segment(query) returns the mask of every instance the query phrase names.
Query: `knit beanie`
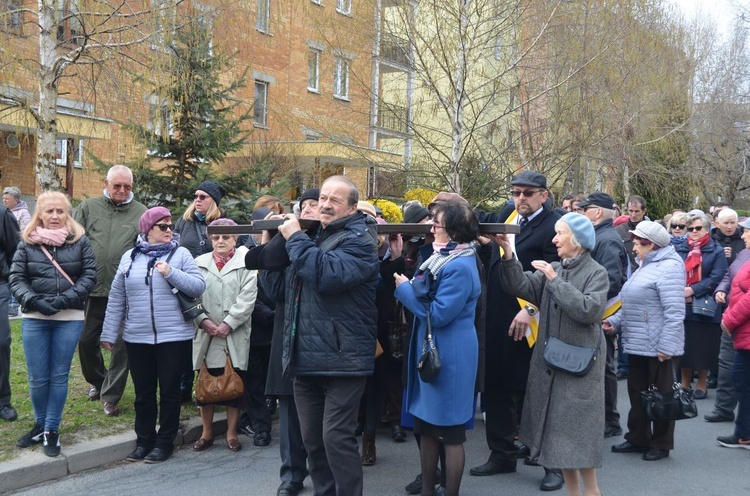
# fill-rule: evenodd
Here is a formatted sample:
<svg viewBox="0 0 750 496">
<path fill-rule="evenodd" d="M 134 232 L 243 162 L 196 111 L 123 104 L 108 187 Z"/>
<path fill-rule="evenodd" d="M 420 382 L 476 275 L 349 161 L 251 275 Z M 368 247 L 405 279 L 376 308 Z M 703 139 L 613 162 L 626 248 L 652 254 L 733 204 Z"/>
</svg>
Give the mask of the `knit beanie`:
<svg viewBox="0 0 750 496">
<path fill-rule="evenodd" d="M 585 216 L 579 213 L 571 212 L 563 216 L 560 220 L 566 223 L 575 237 L 584 249 L 589 250 L 589 251 L 594 249 L 596 241 L 594 227 L 590 220 Z"/>
<path fill-rule="evenodd" d="M 223 197 L 226 195 L 226 189 L 222 186 L 214 182 L 210 181 L 204 181 L 195 188 L 196 192 L 198 190 L 204 191 L 211 196 L 215 203 L 218 205 Z"/>
<path fill-rule="evenodd" d="M 166 218 L 171 218 L 172 216 L 171 212 L 166 207 L 158 206 L 149 209 L 142 215 L 139 221 L 139 231 L 144 234 L 148 233 L 159 220 Z"/>
</svg>

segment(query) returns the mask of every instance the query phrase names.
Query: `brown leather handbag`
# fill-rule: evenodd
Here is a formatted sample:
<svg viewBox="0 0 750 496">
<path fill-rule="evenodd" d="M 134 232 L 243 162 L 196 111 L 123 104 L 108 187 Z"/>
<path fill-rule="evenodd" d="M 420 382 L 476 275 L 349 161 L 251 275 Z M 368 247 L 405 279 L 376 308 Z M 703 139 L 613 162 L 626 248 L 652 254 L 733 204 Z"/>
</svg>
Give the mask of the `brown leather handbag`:
<svg viewBox="0 0 750 496">
<path fill-rule="evenodd" d="M 196 383 L 195 390 L 196 399 L 201 403 L 216 403 L 236 399 L 244 394 L 244 384 L 242 379 L 234 370 L 233 365 L 228 350 L 224 350 L 226 357 L 225 368 L 223 374 L 219 376 L 212 376 L 209 372 L 206 363 L 206 358 L 213 336 L 212 336 L 202 360 L 201 366 Z"/>
</svg>

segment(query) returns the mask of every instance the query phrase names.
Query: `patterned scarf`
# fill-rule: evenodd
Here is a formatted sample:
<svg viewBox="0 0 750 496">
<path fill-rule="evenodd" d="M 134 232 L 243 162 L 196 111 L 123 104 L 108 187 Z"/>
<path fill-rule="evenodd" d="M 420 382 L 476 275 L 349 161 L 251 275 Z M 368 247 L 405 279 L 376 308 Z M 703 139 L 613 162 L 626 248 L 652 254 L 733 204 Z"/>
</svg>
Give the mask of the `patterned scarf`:
<svg viewBox="0 0 750 496">
<path fill-rule="evenodd" d="M 131 253 L 131 262 L 129 267 L 125 274 L 125 278 L 129 277 L 130 271 L 135 259 L 139 253 L 145 254 L 150 258 L 147 264 L 147 268 L 145 280 L 145 284 L 148 286 L 152 270 L 158 258 L 169 253 L 179 247 L 179 235 L 175 232 L 173 239 L 167 243 L 160 243 L 156 244 L 147 242 L 145 235 L 142 233 L 138 235 L 134 248 Z"/>
<path fill-rule="evenodd" d="M 426 261 L 421 264 L 419 270 L 423 272 L 427 269 L 436 277 L 441 269 L 449 262 L 456 258 L 464 256 L 474 256 L 475 250 L 465 243 L 460 245 L 452 241 L 446 244 L 438 243 L 433 243 L 434 252 Z"/>
<path fill-rule="evenodd" d="M 225 265 L 232 259 L 235 253 L 234 247 L 226 256 L 221 256 L 215 251 L 213 251 L 213 259 L 219 272 L 220 272 Z"/>
<path fill-rule="evenodd" d="M 702 279 L 702 254 L 701 250 L 708 242 L 710 238 L 710 234 L 707 234 L 698 240 L 694 241 L 688 237 L 688 242 L 690 249 L 690 251 L 686 259 L 685 264 L 687 279 L 687 285 L 691 285 L 701 281 Z"/>
<path fill-rule="evenodd" d="M 68 228 L 64 227 L 60 229 L 47 229 L 39 226 L 29 233 L 29 240 L 35 244 L 53 246 L 58 247 L 64 244 L 69 234 Z"/>
</svg>

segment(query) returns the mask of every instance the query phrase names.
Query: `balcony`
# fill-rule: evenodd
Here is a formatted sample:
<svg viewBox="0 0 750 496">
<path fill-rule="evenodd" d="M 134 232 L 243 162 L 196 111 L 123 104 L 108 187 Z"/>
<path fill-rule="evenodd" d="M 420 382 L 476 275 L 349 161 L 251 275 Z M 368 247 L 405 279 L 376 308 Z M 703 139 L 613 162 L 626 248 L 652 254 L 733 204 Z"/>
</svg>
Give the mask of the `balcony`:
<svg viewBox="0 0 750 496">
<path fill-rule="evenodd" d="M 377 124 L 382 129 L 402 134 L 407 134 L 408 130 L 407 121 L 407 108 L 391 104 L 382 104 L 379 108 Z"/>
<path fill-rule="evenodd" d="M 381 58 L 384 62 L 388 62 L 407 68 L 411 68 L 413 64 L 410 56 L 409 41 L 398 37 L 392 34 L 383 33 L 381 43 L 381 50 L 380 52 Z"/>
</svg>

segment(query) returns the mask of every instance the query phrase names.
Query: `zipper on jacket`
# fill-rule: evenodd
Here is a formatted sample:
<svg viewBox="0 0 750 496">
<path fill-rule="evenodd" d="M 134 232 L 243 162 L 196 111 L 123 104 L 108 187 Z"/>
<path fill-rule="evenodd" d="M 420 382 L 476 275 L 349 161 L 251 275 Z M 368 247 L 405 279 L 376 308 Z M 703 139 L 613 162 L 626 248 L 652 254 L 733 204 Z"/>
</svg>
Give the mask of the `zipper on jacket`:
<svg viewBox="0 0 750 496">
<path fill-rule="evenodd" d="M 149 273 L 149 277 L 151 280 L 149 285 L 150 299 L 150 309 L 152 325 L 152 328 L 154 336 L 154 345 L 158 344 L 157 341 L 157 333 L 155 321 L 154 311 L 153 278 L 153 266 Z"/>
<path fill-rule="evenodd" d="M 61 294 L 60 287 L 60 274 L 58 270 L 55 270 L 54 273 L 55 273 L 56 287 L 56 296 L 58 296 Z M 57 247 L 53 247 L 53 258 L 56 262 L 57 260 Z"/>
</svg>

